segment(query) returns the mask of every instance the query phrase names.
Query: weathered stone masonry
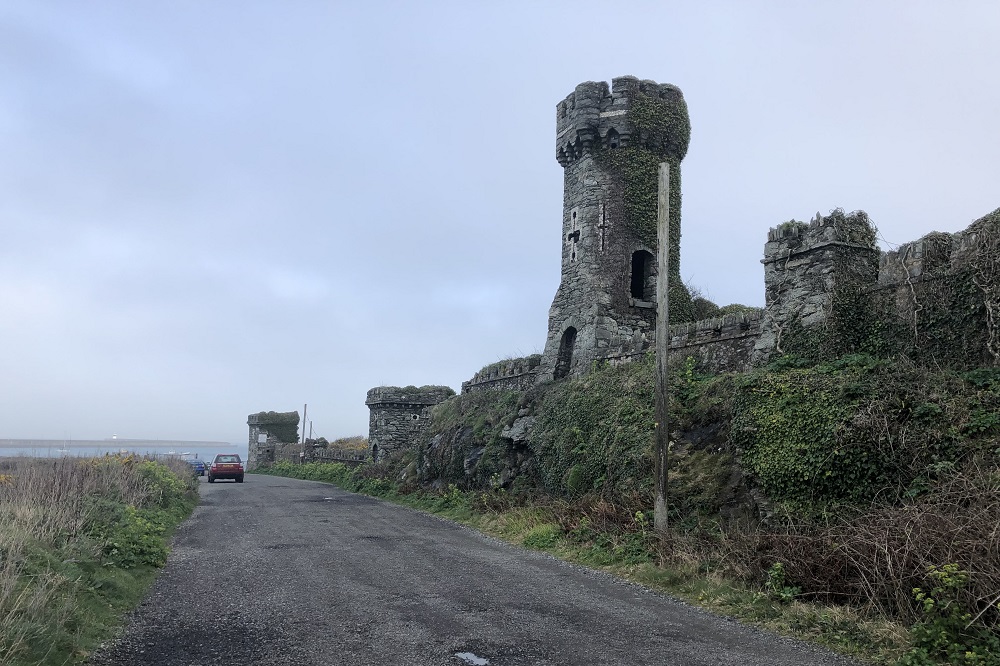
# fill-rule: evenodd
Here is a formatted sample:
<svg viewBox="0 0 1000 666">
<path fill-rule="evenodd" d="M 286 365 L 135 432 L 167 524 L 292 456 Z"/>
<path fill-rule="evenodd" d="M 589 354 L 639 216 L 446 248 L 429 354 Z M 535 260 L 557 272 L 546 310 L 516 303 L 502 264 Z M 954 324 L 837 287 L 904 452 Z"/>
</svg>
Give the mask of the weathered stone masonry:
<svg viewBox="0 0 1000 666">
<path fill-rule="evenodd" d="M 879 252 L 872 227 L 863 212 L 845 214 L 838 210 L 807 223 L 790 221 L 770 230 L 763 252 L 765 308 L 670 327 L 669 351 L 675 359 L 694 358 L 703 371 L 744 371 L 783 352 L 789 333 L 828 336 L 846 307 L 866 307 L 914 331 L 910 354 L 929 363 L 939 363 L 934 338 L 956 318 L 972 324 L 964 334 L 970 366 L 1000 362 L 1000 285 L 995 274 L 983 275 L 988 258 L 1000 272 L 1000 209 L 957 234 L 931 233 L 890 253 Z M 544 354 L 490 364 L 462 384 L 462 391 L 525 390 L 539 382 L 586 374 L 597 361 L 619 365 L 651 351 L 654 347 L 656 262 L 656 243 L 623 220 L 623 191 L 601 156 L 631 146 L 638 159 L 656 158 L 671 163 L 672 189 L 679 180 L 679 168 L 688 146 L 685 132 L 655 136 L 641 127 L 634 116 L 639 99 L 653 99 L 687 124 L 686 108 L 680 89 L 670 85 L 621 76 L 611 82 L 585 82 L 557 105 L 557 159 L 564 170 L 564 200 L 561 239 L 561 282 L 551 305 Z M 422 433 L 430 407 L 452 395 L 448 387 L 382 387 L 369 391 L 371 449 L 378 454 L 410 445 Z M 671 279 L 679 281 L 679 233 L 671 233 Z M 952 293 L 985 281 L 993 280 L 963 301 Z M 888 296 L 892 306 L 887 312 L 872 305 Z M 995 323 L 990 325 L 987 311 L 992 307 Z M 990 233 L 993 245 L 983 245 Z"/>
<path fill-rule="evenodd" d="M 839 288 L 857 289 L 877 281 L 879 254 L 871 228 L 863 214 L 847 216 L 836 212 L 827 218 L 819 215 L 809 223 L 791 221 L 770 230 L 764 252 L 765 306 L 760 335 L 755 344 L 753 364 L 763 363 L 774 353 L 783 353 L 782 340 L 793 326 L 809 329 L 818 329 L 825 325 L 833 312 L 834 296 Z"/>
<path fill-rule="evenodd" d="M 541 356 L 536 354 L 528 357 L 505 360 L 486 366 L 474 375 L 469 381 L 463 382 L 462 387 L 462 393 L 485 390 L 515 390 L 522 391 L 528 389 L 536 383 L 538 370 L 541 360 Z"/>
<path fill-rule="evenodd" d="M 431 407 L 456 394 L 453 389 L 446 386 L 401 387 L 383 386 L 370 389 L 367 395 L 366 404 L 370 410 L 369 437 L 369 456 L 376 461 L 393 451 L 407 448 L 413 445 L 427 428 Z"/>
<path fill-rule="evenodd" d="M 638 352 L 648 347 L 655 327 L 654 291 L 656 278 L 655 243 L 624 219 L 626 193 L 620 182 L 621 174 L 613 173 L 600 155 L 631 148 L 656 161 L 673 160 L 678 166 L 687 149 L 687 136 L 655 137 L 638 129 L 634 116 L 640 98 L 656 100 L 664 114 L 673 109 L 687 124 L 687 112 L 681 91 L 677 87 L 627 76 L 613 79 L 610 91 L 607 82 L 583 82 L 557 106 L 556 156 L 564 171 L 564 201 L 562 227 L 561 281 L 550 309 L 547 339 L 538 374 L 539 381 L 585 374 L 595 361 L 616 353 Z M 655 189 L 655 173 L 651 173 L 645 187 Z M 679 281 L 679 266 L 673 265 L 670 272 Z"/>
</svg>

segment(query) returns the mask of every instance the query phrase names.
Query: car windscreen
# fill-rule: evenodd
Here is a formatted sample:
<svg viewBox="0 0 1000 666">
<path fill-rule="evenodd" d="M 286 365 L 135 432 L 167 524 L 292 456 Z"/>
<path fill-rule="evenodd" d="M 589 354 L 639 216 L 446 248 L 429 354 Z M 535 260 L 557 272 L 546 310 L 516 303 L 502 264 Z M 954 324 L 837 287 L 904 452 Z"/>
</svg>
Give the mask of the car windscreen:
<svg viewBox="0 0 1000 666">
<path fill-rule="evenodd" d="M 220 455 L 216 457 L 215 462 L 220 463 L 237 463 L 241 462 L 238 455 Z"/>
</svg>

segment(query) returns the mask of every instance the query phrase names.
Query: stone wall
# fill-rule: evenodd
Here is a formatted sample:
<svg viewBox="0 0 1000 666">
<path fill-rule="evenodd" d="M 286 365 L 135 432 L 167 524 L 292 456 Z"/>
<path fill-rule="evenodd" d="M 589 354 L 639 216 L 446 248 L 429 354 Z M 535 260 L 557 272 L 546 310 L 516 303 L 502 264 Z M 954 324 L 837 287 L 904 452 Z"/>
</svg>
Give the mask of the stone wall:
<svg viewBox="0 0 1000 666">
<path fill-rule="evenodd" d="M 805 223 L 792 221 L 770 230 L 764 254 L 766 304 L 752 363 L 761 364 L 776 354 L 808 352 L 828 356 L 854 352 L 891 354 L 903 353 L 919 364 L 964 368 L 996 364 L 1000 358 L 1000 341 L 988 310 L 1000 306 L 1000 263 L 996 240 L 1000 234 L 1000 209 L 954 234 L 933 232 L 886 253 L 875 248 L 875 230 L 862 211 L 846 215 L 839 210 Z"/>
<path fill-rule="evenodd" d="M 997 365 L 1000 360 L 1000 341 L 998 335 L 1000 296 L 1000 267 L 998 245 L 1000 234 L 1000 209 L 973 222 L 967 229 L 952 234 L 935 232 L 883 254 L 880 260 L 877 283 L 868 290 L 869 300 L 885 311 L 888 322 L 895 325 L 901 349 L 917 362 L 928 365 L 969 368 Z"/>
<path fill-rule="evenodd" d="M 456 394 L 450 387 L 444 386 L 403 387 L 383 386 L 370 389 L 367 394 L 366 403 L 370 410 L 369 437 L 369 452 L 372 459 L 377 461 L 392 451 L 408 448 L 416 442 L 428 426 L 431 408 L 435 405 Z"/>
<path fill-rule="evenodd" d="M 690 357 L 694 358 L 699 369 L 706 372 L 745 371 L 750 367 L 753 352 L 757 340 L 761 334 L 762 313 L 758 311 L 729 314 L 723 317 L 676 325 L 670 328 L 670 357 L 682 359 Z"/>
<path fill-rule="evenodd" d="M 536 354 L 523 358 L 509 359 L 488 365 L 475 374 L 469 381 L 463 382 L 461 390 L 463 394 L 474 391 L 493 390 L 507 391 L 512 390 L 523 391 L 536 384 L 538 368 L 541 361 L 541 355 Z"/>
</svg>

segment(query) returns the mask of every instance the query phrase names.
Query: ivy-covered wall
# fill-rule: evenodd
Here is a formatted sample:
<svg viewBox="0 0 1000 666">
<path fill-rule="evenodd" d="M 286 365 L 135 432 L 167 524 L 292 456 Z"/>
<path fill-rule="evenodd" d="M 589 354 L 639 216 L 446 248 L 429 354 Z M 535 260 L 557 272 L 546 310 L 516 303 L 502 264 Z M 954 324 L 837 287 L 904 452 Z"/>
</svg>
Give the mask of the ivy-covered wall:
<svg viewBox="0 0 1000 666">
<path fill-rule="evenodd" d="M 288 412 L 263 411 L 248 415 L 247 422 L 249 429 L 247 468 L 251 470 L 275 462 L 277 453 L 282 444 L 299 442 L 298 427 L 300 418 L 297 411 Z M 262 433 L 264 436 L 265 442 L 260 441 Z"/>
<path fill-rule="evenodd" d="M 839 209 L 806 223 L 791 221 L 771 230 L 765 249 L 765 307 L 760 336 L 755 346 L 754 361 L 757 365 L 786 354 L 817 363 L 846 354 L 861 353 L 884 357 L 903 354 L 921 366 L 967 368 L 996 365 L 1000 357 L 998 330 L 1000 310 L 1000 209 L 978 220 L 965 230 L 954 234 L 934 232 L 885 254 L 876 248 L 874 226 L 861 210 L 847 215 Z"/>
<path fill-rule="evenodd" d="M 502 360 L 485 366 L 470 379 L 462 384 L 462 393 L 487 390 L 526 390 L 536 383 L 538 368 L 541 362 L 541 354 L 534 354 L 526 357 Z"/>
</svg>

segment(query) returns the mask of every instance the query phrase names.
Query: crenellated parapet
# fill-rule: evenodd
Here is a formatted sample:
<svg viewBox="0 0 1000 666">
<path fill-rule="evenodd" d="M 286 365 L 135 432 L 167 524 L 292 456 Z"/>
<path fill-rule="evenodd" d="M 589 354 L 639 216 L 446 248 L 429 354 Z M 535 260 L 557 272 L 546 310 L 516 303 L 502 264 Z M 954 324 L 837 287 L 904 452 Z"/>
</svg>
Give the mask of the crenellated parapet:
<svg viewBox="0 0 1000 666">
<path fill-rule="evenodd" d="M 680 89 L 673 85 L 638 79 L 632 76 L 613 78 L 610 90 L 606 82 L 587 82 L 579 84 L 573 92 L 557 105 L 557 122 L 556 159 L 564 167 L 602 147 L 613 148 L 641 145 L 664 158 L 671 157 L 682 160 L 687 151 L 690 133 L 686 102 Z"/>
<path fill-rule="evenodd" d="M 861 210 L 847 215 L 839 208 L 826 217 L 819 214 L 809 222 L 790 221 L 770 229 L 768 233 L 768 241 L 765 246 L 763 264 L 780 261 L 794 255 L 830 246 L 847 246 L 876 252 L 874 229 L 866 216 Z"/>
<path fill-rule="evenodd" d="M 463 382 L 462 387 L 463 394 L 473 391 L 490 390 L 524 390 L 532 386 L 536 381 L 538 371 L 542 358 L 539 353 L 522 358 L 506 359 L 486 366 L 476 373 L 469 381 Z"/>
<path fill-rule="evenodd" d="M 454 390 L 446 386 L 423 386 L 419 387 L 411 386 L 405 387 L 381 386 L 373 388 L 368 391 L 365 404 L 370 407 L 399 406 L 418 406 L 435 405 L 450 397 L 455 395 Z"/>
</svg>

